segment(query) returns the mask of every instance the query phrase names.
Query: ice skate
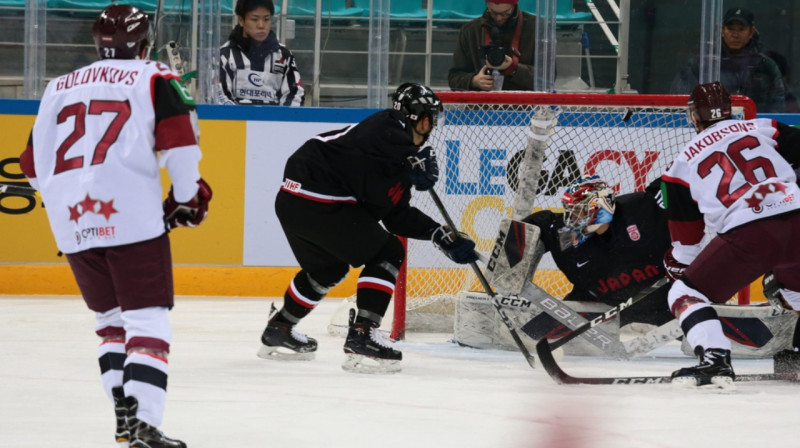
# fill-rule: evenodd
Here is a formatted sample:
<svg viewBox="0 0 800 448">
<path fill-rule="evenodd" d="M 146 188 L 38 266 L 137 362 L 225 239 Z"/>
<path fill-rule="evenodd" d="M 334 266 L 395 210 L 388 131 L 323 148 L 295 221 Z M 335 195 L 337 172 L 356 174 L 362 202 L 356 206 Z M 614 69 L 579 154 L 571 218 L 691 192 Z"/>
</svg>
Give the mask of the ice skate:
<svg viewBox="0 0 800 448">
<path fill-rule="evenodd" d="M 401 368 L 402 353 L 392 348 L 389 341 L 374 323 L 368 322 L 355 324 L 352 320 L 344 346 L 346 358 L 342 366 L 343 370 L 358 373 L 386 374 L 399 372 Z"/>
<path fill-rule="evenodd" d="M 700 359 L 700 363 L 696 366 L 679 369 L 672 373 L 673 383 L 685 387 L 694 387 L 728 389 L 735 389 L 734 383 L 735 375 L 730 362 L 730 350 L 718 349 L 711 348 L 704 351 Z"/>
<path fill-rule="evenodd" d="M 130 433 L 127 425 L 126 418 L 128 413 L 123 387 L 114 387 L 112 390 L 112 394 L 114 401 L 114 409 L 116 417 L 116 424 L 115 439 L 120 448 L 129 448 L 130 438 Z"/>
<path fill-rule="evenodd" d="M 172 439 L 163 434 L 159 429 L 137 419 L 136 414 L 138 407 L 138 403 L 135 397 L 126 397 L 127 412 L 127 422 L 131 437 L 130 448 L 187 448 L 186 444 L 180 440 Z"/>
<path fill-rule="evenodd" d="M 314 359 L 317 348 L 317 341 L 304 334 L 297 332 L 292 324 L 277 322 L 272 319 L 278 311 L 272 303 L 270 314 L 270 319 L 268 324 L 261 337 L 262 345 L 258 352 L 258 356 L 265 359 L 286 360 L 300 360 L 305 361 Z"/>
</svg>

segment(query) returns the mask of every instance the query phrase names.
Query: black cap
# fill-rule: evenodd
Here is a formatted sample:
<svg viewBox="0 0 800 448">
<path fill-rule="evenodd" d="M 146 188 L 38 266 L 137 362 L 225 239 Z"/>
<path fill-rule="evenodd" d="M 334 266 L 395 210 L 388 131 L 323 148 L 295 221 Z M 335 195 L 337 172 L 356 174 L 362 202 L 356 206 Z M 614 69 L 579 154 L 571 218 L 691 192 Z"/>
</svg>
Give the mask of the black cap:
<svg viewBox="0 0 800 448">
<path fill-rule="evenodd" d="M 727 25 L 734 21 L 739 21 L 745 26 L 749 27 L 754 25 L 754 14 L 750 11 L 746 9 L 740 8 L 732 8 L 727 10 L 723 18 L 723 25 Z"/>
</svg>

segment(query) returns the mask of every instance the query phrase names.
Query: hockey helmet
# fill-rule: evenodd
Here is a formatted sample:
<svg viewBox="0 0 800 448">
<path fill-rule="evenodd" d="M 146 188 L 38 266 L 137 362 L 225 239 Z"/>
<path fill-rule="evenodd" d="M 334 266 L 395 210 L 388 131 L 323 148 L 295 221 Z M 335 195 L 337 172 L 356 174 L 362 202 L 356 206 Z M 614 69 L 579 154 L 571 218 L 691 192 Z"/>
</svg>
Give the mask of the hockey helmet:
<svg viewBox="0 0 800 448">
<path fill-rule="evenodd" d="M 140 57 L 142 48 L 146 48 L 145 59 L 149 56 L 150 46 L 153 42 L 152 33 L 147 15 L 136 6 L 115 3 L 105 8 L 95 22 L 93 26 L 93 34 L 96 48 L 101 59 L 136 59 Z"/>
<path fill-rule="evenodd" d="M 697 122 L 704 127 L 706 127 L 718 121 L 730 119 L 732 114 L 731 99 L 730 95 L 725 88 L 719 81 L 710 83 L 700 84 L 696 86 L 690 96 L 688 103 L 688 117 L 691 123 L 693 115 Z"/>
<path fill-rule="evenodd" d="M 392 96 L 393 108 L 401 112 L 406 118 L 407 123 L 413 128 L 420 119 L 427 115 L 430 117 L 432 128 L 436 126 L 438 122 L 438 116 L 443 110 L 442 102 L 434 92 L 428 87 L 421 84 L 408 82 L 403 84 L 398 87 Z"/>
<path fill-rule="evenodd" d="M 564 221 L 566 226 L 579 236 L 585 236 L 594 232 L 603 224 L 611 222 L 615 209 L 615 195 L 613 189 L 597 175 L 579 177 L 567 187 L 561 198 L 564 209 Z"/>
</svg>

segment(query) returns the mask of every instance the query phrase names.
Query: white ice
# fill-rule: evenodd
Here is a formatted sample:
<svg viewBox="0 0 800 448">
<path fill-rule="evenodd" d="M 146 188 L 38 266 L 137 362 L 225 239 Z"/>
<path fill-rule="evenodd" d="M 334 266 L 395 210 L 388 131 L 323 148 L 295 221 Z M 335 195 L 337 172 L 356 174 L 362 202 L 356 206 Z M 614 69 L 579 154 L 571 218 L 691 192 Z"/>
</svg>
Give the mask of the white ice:
<svg viewBox="0 0 800 448">
<path fill-rule="evenodd" d="M 380 376 L 352 374 L 341 370 L 343 339 L 326 333 L 329 319 L 340 301 L 329 298 L 297 327 L 320 341 L 316 360 L 291 363 L 259 359 L 256 354 L 271 299 L 179 297 L 171 316 L 174 332 L 164 433 L 186 441 L 191 448 L 285 447 L 290 448 L 376 447 L 467 448 L 474 447 L 551 448 L 795 447 L 800 441 L 798 426 L 800 383 L 739 383 L 734 393 L 711 393 L 665 385 L 610 386 L 567 386 L 555 384 L 540 367 L 532 370 L 518 352 L 468 349 L 449 344 L 446 335 L 408 335 L 407 341 L 398 344 L 404 354 L 401 374 Z M 0 296 L 0 448 L 80 448 L 113 447 L 114 414 L 100 386 L 93 315 L 78 297 Z M 567 372 L 583 376 L 628 375 L 663 375 L 694 362 L 673 345 L 658 350 L 658 356 L 630 361 L 566 356 L 560 363 Z M 773 367 L 770 360 L 733 361 L 738 373 L 770 372 Z"/>
</svg>

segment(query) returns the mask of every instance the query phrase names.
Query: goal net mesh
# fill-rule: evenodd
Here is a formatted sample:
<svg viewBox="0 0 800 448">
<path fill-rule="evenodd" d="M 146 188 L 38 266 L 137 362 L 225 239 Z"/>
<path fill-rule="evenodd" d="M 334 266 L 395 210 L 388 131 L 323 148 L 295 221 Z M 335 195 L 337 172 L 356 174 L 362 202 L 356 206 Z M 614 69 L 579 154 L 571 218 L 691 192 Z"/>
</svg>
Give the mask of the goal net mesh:
<svg viewBox="0 0 800 448">
<path fill-rule="evenodd" d="M 516 197 L 522 159 L 528 144 L 532 118 L 537 108 L 546 108 L 557 113 L 557 123 L 547 140 L 544 162 L 538 178 L 538 188 L 530 212 L 542 209 L 562 211 L 560 196 L 565 186 L 582 174 L 597 174 L 611 185 L 618 194 L 641 191 L 666 170 L 675 155 L 696 133 L 686 116 L 687 96 L 669 95 L 544 94 L 511 92 L 481 93 L 441 92 L 445 110 L 428 143 L 436 149 L 440 168 L 440 178 L 435 188 L 456 225 L 473 238 L 479 251 L 488 256 L 493 246 L 501 219 L 512 216 L 512 206 Z M 451 331 L 456 297 L 461 290 L 482 291 L 481 285 L 469 266 L 456 265 L 442 254 L 428 241 L 408 240 L 408 274 L 405 280 L 405 298 L 396 296 L 395 300 L 405 304 L 405 319 L 398 319 L 396 306 L 393 336 L 407 331 Z M 571 285 L 557 268 L 548 253 L 540 262 L 533 281 L 555 297 L 562 298 L 571 290 Z M 412 204 L 440 222 L 445 222 L 429 194 L 415 192 Z M 734 97 L 734 118 L 754 118 L 754 113 L 744 98 Z"/>
</svg>

